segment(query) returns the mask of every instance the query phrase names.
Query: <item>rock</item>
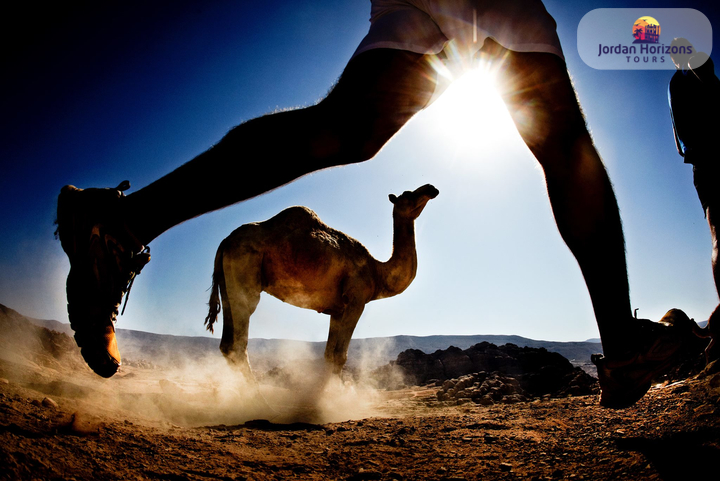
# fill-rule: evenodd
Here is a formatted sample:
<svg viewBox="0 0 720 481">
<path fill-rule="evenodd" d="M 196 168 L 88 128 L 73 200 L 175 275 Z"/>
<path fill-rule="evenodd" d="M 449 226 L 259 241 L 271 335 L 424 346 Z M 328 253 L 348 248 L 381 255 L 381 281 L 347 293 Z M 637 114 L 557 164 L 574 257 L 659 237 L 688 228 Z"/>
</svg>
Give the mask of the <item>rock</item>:
<svg viewBox="0 0 720 481">
<path fill-rule="evenodd" d="M 516 394 L 512 394 L 503 397 L 502 402 L 506 404 L 513 404 L 525 402 L 528 400 L 523 396 Z"/>
<path fill-rule="evenodd" d="M 703 404 L 693 410 L 696 415 L 710 415 L 714 413 L 716 409 L 714 405 L 710 404 Z"/>
<path fill-rule="evenodd" d="M 59 409 L 59 405 L 52 399 L 48 397 L 46 397 L 42 400 L 41 405 L 44 407 L 54 409 Z"/>
<path fill-rule="evenodd" d="M 371 470 L 367 470 L 360 468 L 357 473 L 356 473 L 347 479 L 354 481 L 377 480 L 382 479 L 382 473 L 375 471 Z"/>
<path fill-rule="evenodd" d="M 502 375 L 498 373 L 487 374 L 486 371 L 463 376 L 459 379 L 445 381 L 442 389 L 438 391 L 436 396 L 439 401 L 456 401 L 457 405 L 472 402 L 483 405 L 490 405 L 496 402 L 512 403 L 523 402 L 527 400 L 525 393 L 517 380 L 511 377 Z"/>
<path fill-rule="evenodd" d="M 443 372 L 446 377 L 458 377 L 473 371 L 473 363 L 469 356 L 463 351 L 456 347 L 452 346 L 444 351 L 439 351 L 438 359 L 442 365 Z"/>
<path fill-rule="evenodd" d="M 707 384 L 711 391 L 713 391 L 715 394 L 720 395 L 720 374 L 716 374 L 711 378 Z"/>
<path fill-rule="evenodd" d="M 476 403 L 482 405 L 487 406 L 495 404 L 495 403 L 491 396 L 490 395 L 486 395 L 477 400 Z"/>
<path fill-rule="evenodd" d="M 503 397 L 517 394 L 526 397 L 540 397 L 546 395 L 557 397 L 597 394 L 599 390 L 598 381 L 581 369 L 575 367 L 562 355 L 539 348 L 519 347 L 513 344 L 506 344 L 500 347 L 484 341 L 465 350 L 452 346 L 446 350 L 439 350 L 429 355 L 415 349 L 411 349 L 401 352 L 392 366 L 401 371 L 403 377 L 416 385 L 442 385 L 442 394 L 438 393 L 438 400 L 445 401 L 468 397 L 475 400 L 490 394 L 494 401 L 500 401 Z M 493 373 L 495 377 L 489 378 L 487 373 Z"/>
</svg>

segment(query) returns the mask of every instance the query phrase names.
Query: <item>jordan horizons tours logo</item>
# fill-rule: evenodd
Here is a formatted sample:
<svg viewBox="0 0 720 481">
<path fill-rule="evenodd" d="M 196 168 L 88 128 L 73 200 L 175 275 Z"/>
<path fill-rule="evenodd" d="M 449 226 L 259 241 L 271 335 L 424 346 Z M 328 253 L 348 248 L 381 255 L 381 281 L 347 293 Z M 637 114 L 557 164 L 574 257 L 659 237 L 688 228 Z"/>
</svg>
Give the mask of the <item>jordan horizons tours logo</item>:
<svg viewBox="0 0 720 481">
<path fill-rule="evenodd" d="M 695 9 L 679 8 L 677 9 L 596 9 L 585 15 L 578 26 L 578 50 L 583 61 L 593 68 L 604 69 L 675 69 L 671 55 L 693 55 L 698 47 L 708 54 L 712 47 L 712 29 L 706 16 Z M 677 37 L 693 38 L 692 45 L 676 45 L 672 40 Z"/>
<path fill-rule="evenodd" d="M 644 16 L 637 19 L 632 26 L 632 36 L 634 40 L 631 45 L 624 45 L 620 43 L 616 45 L 603 45 L 601 42 L 598 46 L 598 56 L 607 55 L 619 55 L 624 56 L 627 63 L 660 63 L 671 62 L 670 55 L 679 53 L 688 54 L 692 54 L 692 51 L 688 51 L 678 52 L 679 49 L 685 50 L 688 49 L 692 50 L 692 46 L 684 47 L 659 44 L 661 29 L 659 22 L 655 18 L 648 16 Z"/>
</svg>

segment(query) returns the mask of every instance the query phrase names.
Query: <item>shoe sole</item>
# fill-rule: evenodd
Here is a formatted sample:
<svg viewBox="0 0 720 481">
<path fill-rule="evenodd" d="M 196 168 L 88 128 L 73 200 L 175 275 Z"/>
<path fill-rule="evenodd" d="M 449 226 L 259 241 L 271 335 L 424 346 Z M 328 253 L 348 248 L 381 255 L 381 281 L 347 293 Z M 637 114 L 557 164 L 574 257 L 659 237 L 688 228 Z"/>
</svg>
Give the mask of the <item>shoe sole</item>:
<svg viewBox="0 0 720 481">
<path fill-rule="evenodd" d="M 675 363 L 681 350 L 681 345 L 676 350 L 661 361 L 646 361 L 631 363 L 621 367 L 611 368 L 606 366 L 607 362 L 605 358 L 593 360 L 598 370 L 598 375 L 601 387 L 601 394 L 600 405 L 612 409 L 620 409 L 629 407 L 635 404 L 647 393 L 651 386 L 654 378 L 668 369 Z M 637 377 L 632 374 L 639 374 Z"/>
</svg>

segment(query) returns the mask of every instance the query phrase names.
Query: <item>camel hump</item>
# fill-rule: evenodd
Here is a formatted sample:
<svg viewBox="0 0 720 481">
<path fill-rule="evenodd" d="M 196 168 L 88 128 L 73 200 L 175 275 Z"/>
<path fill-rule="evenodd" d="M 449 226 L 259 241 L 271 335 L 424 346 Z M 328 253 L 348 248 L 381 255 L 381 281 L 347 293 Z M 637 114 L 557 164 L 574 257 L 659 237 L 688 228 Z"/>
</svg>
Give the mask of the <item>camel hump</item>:
<svg viewBox="0 0 720 481">
<path fill-rule="evenodd" d="M 266 227 L 273 228 L 279 227 L 286 231 L 293 230 L 300 228 L 305 229 L 324 225 L 317 214 L 309 208 L 304 206 L 293 206 L 285 209 L 273 217 L 260 224 Z"/>
<path fill-rule="evenodd" d="M 343 250 L 360 248 L 365 249 L 360 242 L 342 232 L 335 229 L 324 223 L 314 211 L 305 206 L 294 206 L 286 209 L 270 219 L 259 224 L 265 235 L 272 237 L 279 235 L 286 240 L 286 246 L 292 246 L 294 251 L 310 251 L 317 249 Z"/>
<path fill-rule="evenodd" d="M 325 225 L 319 218 L 316 213 L 307 207 L 301 206 L 292 206 L 284 210 L 272 217 L 264 221 L 247 223 L 240 226 L 232 232 L 228 239 L 244 239 L 245 242 L 255 241 L 262 242 L 267 242 L 265 236 L 280 233 L 287 235 L 291 232 L 298 230 L 306 230 L 321 227 Z"/>
</svg>

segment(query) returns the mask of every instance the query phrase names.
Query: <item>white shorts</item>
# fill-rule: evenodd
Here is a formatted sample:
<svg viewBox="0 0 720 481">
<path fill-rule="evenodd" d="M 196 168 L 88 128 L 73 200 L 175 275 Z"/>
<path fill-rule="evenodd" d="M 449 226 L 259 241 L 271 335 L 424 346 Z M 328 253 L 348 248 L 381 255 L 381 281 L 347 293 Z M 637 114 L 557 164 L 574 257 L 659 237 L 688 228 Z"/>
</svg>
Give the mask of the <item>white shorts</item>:
<svg viewBox="0 0 720 481">
<path fill-rule="evenodd" d="M 470 60 L 483 45 L 486 38 L 490 37 L 507 49 L 519 52 L 540 52 L 551 53 L 563 57 L 554 19 L 549 14 L 540 0 L 372 0 L 370 33 L 363 39 L 354 56 L 371 49 L 384 48 L 404 50 L 422 54 L 437 54 L 444 50 L 448 58 L 461 61 Z"/>
</svg>

